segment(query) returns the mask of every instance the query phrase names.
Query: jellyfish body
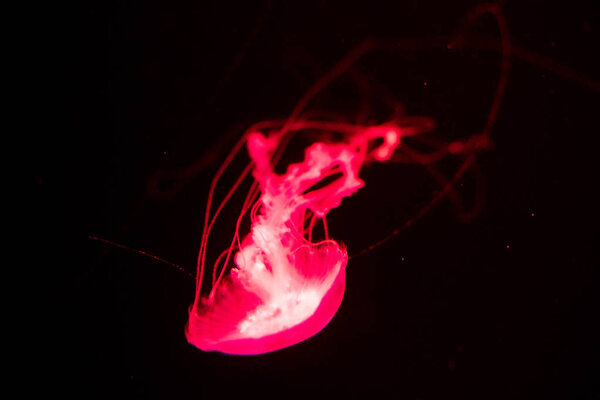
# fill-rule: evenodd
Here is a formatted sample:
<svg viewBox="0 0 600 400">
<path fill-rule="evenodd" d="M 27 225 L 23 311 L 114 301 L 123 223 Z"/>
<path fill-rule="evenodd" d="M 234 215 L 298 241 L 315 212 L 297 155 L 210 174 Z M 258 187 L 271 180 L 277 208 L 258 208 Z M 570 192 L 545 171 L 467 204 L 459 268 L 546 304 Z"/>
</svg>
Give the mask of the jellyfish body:
<svg viewBox="0 0 600 400">
<path fill-rule="evenodd" d="M 261 197 L 253 207 L 251 233 L 241 242 L 235 257 L 235 266 L 213 289 L 209 296 L 200 298 L 191 309 L 186 334 L 189 342 L 204 351 L 213 350 L 234 354 L 258 354 L 273 351 L 295 344 L 312 336 L 325 327 L 340 307 L 345 289 L 345 272 L 348 256 L 344 245 L 329 238 L 325 218 L 328 212 L 340 205 L 343 198 L 351 195 L 365 184 L 357 175 L 367 160 L 386 161 L 400 142 L 400 129 L 390 126 L 379 126 L 367 128 L 357 127 L 348 140 L 336 143 L 317 142 L 305 149 L 305 156 L 302 162 L 290 165 L 282 176 L 275 173 L 273 158 L 282 142 L 283 134 L 266 136 L 259 132 L 253 132 L 246 136 L 248 152 L 253 161 L 253 177 L 260 186 Z M 316 219 L 321 219 L 325 230 L 325 239 L 316 243 L 311 240 Z M 376 140 L 381 144 L 373 147 Z"/>
<path fill-rule="evenodd" d="M 186 335 L 189 342 L 202 350 L 238 354 L 258 354 L 278 350 L 308 339 L 326 326 L 341 305 L 345 287 L 345 270 L 348 258 L 345 246 L 329 237 L 326 220 L 326 214 L 365 184 L 359 177 L 360 169 L 370 162 L 389 161 L 422 164 L 441 187 L 434 197 L 400 227 L 367 249 L 380 245 L 423 216 L 443 198 L 448 197 L 465 221 L 477 214 L 481 205 L 480 195 L 476 199 L 472 210 L 463 211 L 459 197 L 453 189 L 458 180 L 474 167 L 477 154 L 491 144 L 490 133 L 496 121 L 508 79 L 512 49 L 500 4 L 485 4 L 470 11 L 461 29 L 453 37 L 415 43 L 409 42 L 377 44 L 368 40 L 355 48 L 306 92 L 282 126 L 273 126 L 268 122 L 261 124 L 273 131 L 267 135 L 253 126 L 233 149 L 217 173 L 210 189 L 199 260 L 195 302 L 190 309 Z M 419 144 L 431 146 L 431 150 L 423 151 L 411 147 L 404 138 L 435 130 L 435 123 L 428 117 L 407 117 L 396 111 L 388 124 L 368 126 L 302 119 L 302 115 L 310 101 L 365 54 L 376 49 L 393 51 L 415 49 L 421 46 L 441 46 L 447 50 L 468 45 L 466 33 L 473 21 L 485 14 L 493 14 L 499 27 L 501 62 L 500 75 L 483 131 L 455 141 L 425 139 Z M 212 288 L 208 296 L 201 295 L 207 237 L 216 217 L 251 168 L 255 182 L 244 203 L 232 243 L 222 257 L 226 255 L 220 274 L 216 274 L 221 256 L 215 263 Z M 344 139 L 340 141 L 318 140 L 306 148 L 302 162 L 288 165 L 285 174 L 275 174 L 275 167 L 291 136 L 305 129 L 321 132 L 324 139 L 332 132 L 341 133 Z M 241 174 L 211 219 L 209 213 L 216 183 L 226 167 L 245 143 L 253 163 Z M 451 156 L 459 159 L 459 166 L 450 178 L 441 173 L 435 163 Z M 250 233 L 241 241 L 239 234 L 240 218 L 250 209 L 252 222 Z M 323 225 L 325 240 L 313 242 L 313 229 L 319 220 Z M 226 268 L 235 246 L 237 250 L 233 260 L 236 267 Z M 402 110 L 392 100 L 389 109 Z M 474 173 L 480 183 L 480 174 Z M 383 99 L 391 99 L 388 93 Z"/>
</svg>

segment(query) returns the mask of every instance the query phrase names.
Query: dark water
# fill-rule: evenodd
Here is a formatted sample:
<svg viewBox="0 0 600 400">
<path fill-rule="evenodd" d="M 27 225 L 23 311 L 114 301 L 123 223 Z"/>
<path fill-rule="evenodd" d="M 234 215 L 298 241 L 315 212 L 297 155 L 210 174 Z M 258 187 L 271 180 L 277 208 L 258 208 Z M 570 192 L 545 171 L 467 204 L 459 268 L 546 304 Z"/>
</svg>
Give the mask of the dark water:
<svg viewBox="0 0 600 400">
<path fill-rule="evenodd" d="M 332 322 L 318 335 L 291 348 L 252 358 L 200 352 L 186 343 L 183 331 L 194 292 L 194 281 L 171 266 L 88 238 L 92 235 L 140 249 L 194 271 L 209 180 L 228 149 L 248 125 L 259 120 L 285 117 L 305 90 L 367 36 L 391 40 L 451 35 L 477 1 L 263 2 L 150 3 L 98 2 L 57 14 L 43 59 L 50 79 L 51 132 L 40 136 L 34 151 L 34 190 L 40 202 L 33 215 L 41 221 L 40 237 L 52 236 L 58 227 L 68 235 L 60 243 L 62 266 L 52 271 L 59 315 L 52 318 L 51 359 L 66 359 L 67 370 L 54 381 L 63 390 L 73 390 L 81 397 L 199 398 L 266 397 L 391 396 L 410 399 L 467 398 L 595 398 L 599 397 L 598 258 L 597 132 L 598 90 L 598 12 L 591 2 L 509 1 L 504 11 L 513 44 L 531 54 L 536 65 L 515 57 L 498 120 L 491 131 L 494 147 L 480 154 L 477 164 L 485 185 L 482 214 L 463 224 L 448 201 L 441 202 L 423 218 L 378 249 L 349 261 L 344 302 Z M 467 137 L 483 129 L 498 77 L 500 58 L 496 50 L 434 48 L 369 56 L 356 65 L 370 84 L 387 86 L 408 114 L 435 117 L 440 139 Z M 330 234 L 347 245 L 351 256 L 376 241 L 413 216 L 440 189 L 421 165 L 374 165 L 363 173 L 367 186 L 330 215 Z M 352 120 L 357 90 L 343 85 L 327 90 L 311 109 L 333 111 Z M 237 216 L 234 208 L 226 212 L 212 241 L 221 251 Z M 467 206 L 474 201 L 475 179 L 467 173 L 456 191 Z M 475 35 L 499 36 L 492 17 L 482 18 L 471 28 Z M 386 111 L 373 102 L 370 118 L 381 121 Z M 186 183 L 181 171 L 192 163 L 199 168 Z M 458 165 L 449 162 L 440 169 L 450 178 Z M 556 63 L 570 67 L 568 73 L 557 73 Z"/>
</svg>

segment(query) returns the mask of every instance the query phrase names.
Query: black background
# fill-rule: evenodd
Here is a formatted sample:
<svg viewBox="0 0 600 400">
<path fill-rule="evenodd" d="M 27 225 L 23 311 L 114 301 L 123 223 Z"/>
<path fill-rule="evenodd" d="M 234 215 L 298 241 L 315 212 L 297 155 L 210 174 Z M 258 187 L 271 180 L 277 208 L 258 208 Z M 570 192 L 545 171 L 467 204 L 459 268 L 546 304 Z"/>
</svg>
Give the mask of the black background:
<svg viewBox="0 0 600 400">
<path fill-rule="evenodd" d="M 249 124 L 265 119 L 285 117 L 305 90 L 367 36 L 390 40 L 452 34 L 477 1 L 270 1 L 250 2 L 98 2 L 59 11 L 48 27 L 40 55 L 48 88 L 38 100 L 47 106 L 47 123 L 54 128 L 35 142 L 33 187 L 39 203 L 32 214 L 42 222 L 39 237 L 55 236 L 58 230 L 68 233 L 52 251 L 60 251 L 60 268 L 51 268 L 56 313 L 44 327 L 55 334 L 47 358 L 67 366 L 54 381 L 58 389 L 75 392 L 79 397 L 195 398 L 381 396 L 414 399 L 459 398 L 599 398 L 598 255 L 597 134 L 598 89 L 553 72 L 552 63 L 565 64 L 581 75 L 598 78 L 598 13 L 591 2 L 509 1 L 504 11 L 514 44 L 539 55 L 537 66 L 515 58 L 500 116 L 492 131 L 494 147 L 477 158 L 485 181 L 483 211 L 473 222 L 460 223 L 448 202 L 442 202 L 419 221 L 382 246 L 348 262 L 345 301 L 326 329 L 303 343 L 270 354 L 246 357 L 200 352 L 185 341 L 184 328 L 194 292 L 194 279 L 165 263 L 87 237 L 96 236 L 156 255 L 194 272 L 209 181 L 229 148 Z M 467 137 L 482 130 L 498 78 L 499 52 L 467 49 L 451 52 L 444 48 L 368 56 L 356 67 L 393 92 L 408 114 L 435 117 L 441 138 Z M 400 226 L 432 198 L 438 188 L 421 165 L 371 165 L 362 174 L 367 186 L 331 213 L 331 236 L 345 243 L 351 256 Z M 332 89 L 311 107 L 315 110 L 333 109 L 341 115 L 350 108 Z M 219 251 L 230 234 L 235 211 L 228 211 L 216 230 L 213 244 Z M 474 180 L 468 173 L 456 189 L 466 204 L 473 202 Z M 492 18 L 483 18 L 473 28 L 475 34 L 498 35 Z M 194 163 L 203 167 L 186 183 L 181 181 L 181 171 Z M 450 177 L 457 165 L 449 163 L 441 169 Z"/>
</svg>

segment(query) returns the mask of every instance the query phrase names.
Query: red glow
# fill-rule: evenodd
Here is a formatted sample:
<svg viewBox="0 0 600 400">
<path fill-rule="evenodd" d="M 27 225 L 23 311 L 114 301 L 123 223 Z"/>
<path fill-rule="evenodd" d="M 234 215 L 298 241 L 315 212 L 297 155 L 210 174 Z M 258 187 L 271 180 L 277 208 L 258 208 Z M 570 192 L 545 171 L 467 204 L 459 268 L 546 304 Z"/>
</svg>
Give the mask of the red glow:
<svg viewBox="0 0 600 400">
<path fill-rule="evenodd" d="M 365 184 L 358 175 L 362 167 L 371 162 L 416 162 L 424 165 L 442 188 L 434 198 L 402 227 L 407 227 L 430 210 L 433 205 L 446 196 L 459 208 L 461 218 L 467 220 L 477 214 L 480 204 L 479 196 L 472 212 L 461 210 L 454 185 L 474 164 L 477 152 L 491 145 L 489 134 L 498 114 L 510 66 L 509 54 L 511 50 L 508 40 L 503 40 L 501 75 L 484 130 L 463 140 L 446 143 L 437 140 L 434 151 L 420 152 L 403 143 L 403 138 L 434 130 L 435 123 L 429 118 L 396 116 L 387 124 L 371 126 L 301 119 L 302 113 L 311 99 L 345 71 L 361 56 L 378 47 L 368 40 L 356 48 L 302 97 L 286 121 L 264 121 L 251 127 L 230 153 L 214 178 L 210 189 L 198 262 L 198 271 L 195 300 L 190 310 L 186 333 L 188 341 L 202 350 L 238 354 L 258 354 L 278 350 L 308 339 L 326 326 L 340 307 L 345 289 L 345 272 L 348 256 L 344 245 L 330 238 L 326 218 L 328 213 Z M 210 294 L 203 295 L 202 288 L 208 238 L 217 217 L 250 172 L 255 180 L 242 207 L 231 243 L 214 264 Z M 302 162 L 288 165 L 285 173 L 278 175 L 274 170 L 292 136 L 304 130 L 323 132 L 323 138 L 307 147 Z M 244 170 L 212 214 L 211 209 L 217 183 L 232 161 L 245 145 L 252 163 Z M 448 155 L 462 156 L 460 167 L 450 179 L 445 178 L 434 164 Z M 473 11 L 471 18 L 488 12 L 496 15 L 503 39 L 506 35 L 505 23 L 494 4 Z M 252 223 L 249 234 L 242 238 L 239 233 L 242 218 L 249 212 Z M 313 233 L 319 222 L 323 229 L 324 241 L 313 241 Z M 336 142 L 323 139 L 331 132 L 340 133 L 344 138 Z M 396 229 L 389 235 L 366 250 L 376 247 L 400 231 Z M 459 39 L 447 44 L 448 48 L 459 47 L 463 43 Z M 232 259 L 236 265 L 230 269 Z"/>
<path fill-rule="evenodd" d="M 279 133 L 267 135 L 254 131 L 247 135 L 247 149 L 254 163 L 253 176 L 260 186 L 261 198 L 251 207 L 252 231 L 240 244 L 234 260 L 236 265 L 227 276 L 216 280 L 215 287 L 208 297 L 198 299 L 191 310 L 187 333 L 188 340 L 201 349 L 237 354 L 256 354 L 272 351 L 295 344 L 314 335 L 329 322 L 341 304 L 345 285 L 345 269 L 348 257 L 344 246 L 329 238 L 325 219 L 328 212 L 339 205 L 343 198 L 351 195 L 365 184 L 357 175 L 365 162 L 371 160 L 386 161 L 399 144 L 402 131 L 396 126 L 380 126 L 370 127 L 348 126 L 348 138 L 346 142 L 334 143 L 317 142 L 306 148 L 303 162 L 289 165 L 285 174 L 277 175 L 273 170 L 273 157 L 281 145 L 284 136 Z M 317 221 L 321 221 L 325 230 L 325 240 L 317 242 L 311 240 Z M 296 126 L 307 125 L 329 127 L 314 121 L 307 121 Z M 324 179 L 336 175 L 337 179 L 324 185 Z M 378 139 L 384 143 L 373 149 L 369 148 Z"/>
</svg>

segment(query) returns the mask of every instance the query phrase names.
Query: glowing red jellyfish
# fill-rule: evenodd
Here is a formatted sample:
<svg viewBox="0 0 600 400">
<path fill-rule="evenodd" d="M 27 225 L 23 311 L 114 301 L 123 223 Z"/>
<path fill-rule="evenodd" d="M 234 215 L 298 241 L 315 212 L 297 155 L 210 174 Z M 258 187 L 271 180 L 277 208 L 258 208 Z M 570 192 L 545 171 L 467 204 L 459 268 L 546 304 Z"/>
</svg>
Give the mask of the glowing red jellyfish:
<svg viewBox="0 0 600 400">
<path fill-rule="evenodd" d="M 326 326 L 341 305 L 345 287 L 345 272 L 348 256 L 344 246 L 329 237 L 326 219 L 327 213 L 364 185 L 359 176 L 360 169 L 369 162 L 385 162 L 393 157 L 403 138 L 432 130 L 433 120 L 422 117 L 397 117 L 384 124 L 374 126 L 323 121 L 299 118 L 310 100 L 365 53 L 379 46 L 368 41 L 359 46 L 303 96 L 287 120 L 262 122 L 251 127 L 230 153 L 214 178 L 210 189 L 198 262 L 198 272 L 195 301 L 190 310 L 186 333 L 188 341 L 202 350 L 238 354 L 259 354 L 288 347 L 314 335 Z M 503 61 L 500 79 L 489 116 L 484 131 L 465 140 L 439 144 L 434 152 L 424 154 L 410 149 L 405 153 L 415 162 L 426 164 L 432 175 L 442 186 L 440 193 L 408 223 L 422 215 L 443 196 L 455 197 L 452 188 L 457 179 L 472 165 L 477 152 L 488 144 L 490 130 L 496 118 L 507 79 L 509 42 L 502 40 Z M 202 289 L 208 237 L 218 215 L 242 182 L 251 172 L 255 180 L 243 205 L 230 246 L 214 263 L 211 292 L 204 297 Z M 245 144 L 252 162 L 240 175 L 212 216 L 210 212 L 216 185 L 225 170 Z M 320 131 L 324 138 L 306 147 L 302 162 L 288 165 L 284 174 L 275 173 L 275 167 L 292 136 L 304 130 Z M 445 180 L 433 165 L 448 154 L 465 156 L 453 179 Z M 496 15 L 504 38 L 505 25 L 495 5 L 475 11 L 473 16 L 488 12 Z M 248 211 L 251 217 L 250 233 L 242 239 L 239 234 L 241 219 Z M 323 227 L 325 240 L 313 241 L 313 231 L 319 221 Z M 420 43 L 424 46 L 435 46 L 449 42 L 445 39 Z M 337 141 L 323 139 L 332 131 L 344 138 Z M 460 38 L 453 38 L 449 43 L 460 43 Z M 392 47 L 397 50 L 402 43 L 394 43 Z M 232 258 L 236 266 L 227 268 Z"/>
<path fill-rule="evenodd" d="M 209 296 L 204 298 L 198 296 L 191 310 L 187 333 L 188 340 L 201 349 L 237 354 L 258 354 L 287 347 L 311 337 L 327 325 L 341 304 L 345 285 L 345 269 L 348 257 L 344 246 L 329 238 L 326 221 L 326 214 L 365 184 L 357 175 L 367 160 L 386 161 L 400 142 L 402 130 L 396 126 L 365 127 L 309 121 L 294 123 L 293 130 L 311 127 L 343 130 L 349 139 L 345 142 L 333 143 L 317 142 L 306 148 L 303 162 L 289 165 L 285 174 L 276 175 L 273 160 L 286 135 L 280 132 L 267 136 L 255 130 L 247 136 L 247 147 L 254 164 L 252 174 L 260 186 L 261 197 L 252 207 L 252 232 L 239 244 L 235 259 L 236 267 L 225 277 L 220 276 Z M 312 242 L 312 232 L 318 219 L 322 221 L 325 232 L 325 240 Z"/>
</svg>

